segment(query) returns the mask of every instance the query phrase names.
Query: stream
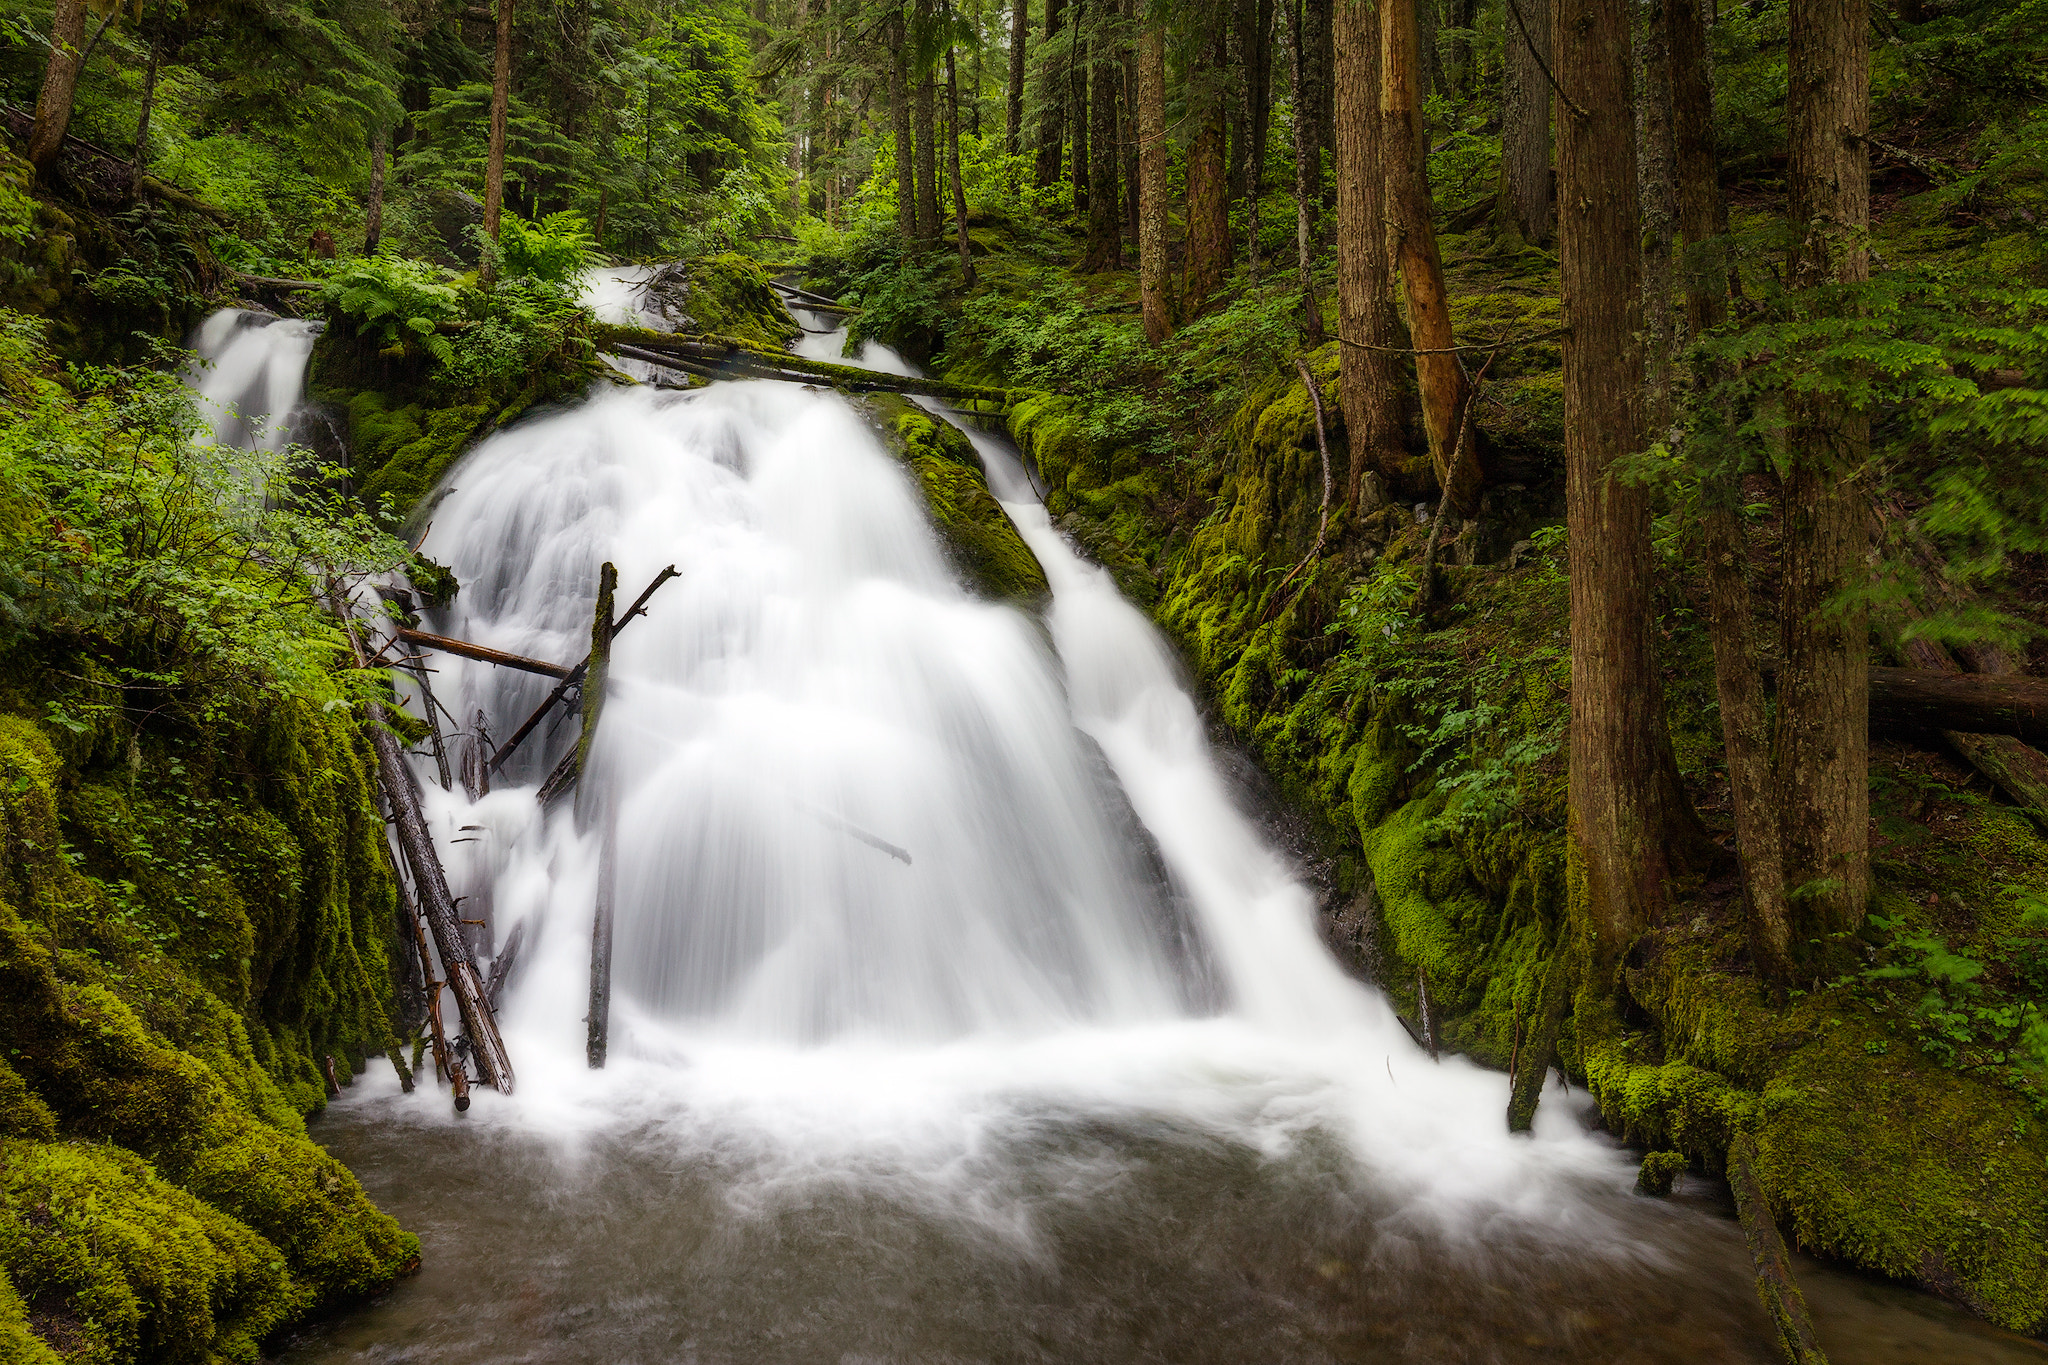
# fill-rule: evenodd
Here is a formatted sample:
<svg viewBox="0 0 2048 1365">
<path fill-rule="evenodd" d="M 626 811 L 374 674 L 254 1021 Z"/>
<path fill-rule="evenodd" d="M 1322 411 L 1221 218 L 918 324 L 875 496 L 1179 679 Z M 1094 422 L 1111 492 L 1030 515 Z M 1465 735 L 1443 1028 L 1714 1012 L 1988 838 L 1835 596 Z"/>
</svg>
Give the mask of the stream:
<svg viewBox="0 0 2048 1365">
<path fill-rule="evenodd" d="M 1050 524 L 1010 443 L 967 426 L 997 495 L 1047 571 L 1054 595 L 1042 621 L 970 595 L 947 562 L 910 475 L 839 395 L 755 380 L 694 389 L 612 388 L 489 437 L 454 469 L 433 501 L 426 553 L 453 568 L 462 592 L 424 628 L 541 659 L 576 660 L 586 651 L 599 563 L 615 562 L 623 601 L 671 563 L 680 573 L 620 637 L 583 792 L 542 812 L 533 792 L 577 736 L 574 721 L 537 731 L 478 800 L 418 769 L 452 884 L 486 954 L 521 928 L 523 945 L 499 1014 L 519 1086 L 456 1115 L 428 1066 L 409 1097 L 381 1059 L 308 1126 L 425 1248 L 420 1275 L 292 1340 L 285 1362 L 1249 1362 L 1773 1362 L 1777 1356 L 1723 1188 L 1687 1177 L 1669 1201 L 1634 1196 L 1635 1155 L 1593 1129 L 1587 1098 L 1551 1082 L 1531 1138 L 1505 1133 L 1506 1077 L 1417 1049 L 1378 992 L 1347 977 L 1317 937 L 1315 900 L 1223 773 L 1171 646 Z M 2047 1351 L 1920 1292 L 1801 1260 L 1802 1282 L 1835 1365 L 2048 1361 Z M 222 440 L 295 403 L 310 333 L 246 316 L 201 331 Z M 510 734 L 552 681 L 442 655 L 431 684 L 455 750 Z M 591 923 L 604 810 L 615 812 L 616 944 L 609 1065 L 592 1072 L 583 1057 Z M 592 301 L 619 316 L 646 275 L 622 269 L 593 277 Z M 838 360 L 843 335 L 802 310 L 804 354 Z M 903 372 L 901 358 L 871 345 L 858 363 Z"/>
</svg>

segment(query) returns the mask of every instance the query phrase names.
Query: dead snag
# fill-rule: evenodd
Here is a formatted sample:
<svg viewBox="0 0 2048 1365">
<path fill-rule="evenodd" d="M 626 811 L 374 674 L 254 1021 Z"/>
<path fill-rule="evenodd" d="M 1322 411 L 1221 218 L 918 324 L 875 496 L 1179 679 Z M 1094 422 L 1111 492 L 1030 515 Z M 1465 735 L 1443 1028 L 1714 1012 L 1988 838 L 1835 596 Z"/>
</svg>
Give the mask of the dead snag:
<svg viewBox="0 0 2048 1365">
<path fill-rule="evenodd" d="M 590 1068 L 602 1069 L 606 1061 L 611 983 L 613 897 L 615 878 L 616 819 L 608 799 L 588 782 L 578 781 L 579 815 L 589 815 L 595 808 L 603 824 L 599 877 L 594 909 L 586 1051 Z M 582 728 L 576 752 L 576 770 L 580 779 L 587 766 L 603 706 L 615 626 L 612 620 L 617 573 L 609 561 L 601 567 L 598 598 L 595 606 L 582 712 Z"/>
</svg>

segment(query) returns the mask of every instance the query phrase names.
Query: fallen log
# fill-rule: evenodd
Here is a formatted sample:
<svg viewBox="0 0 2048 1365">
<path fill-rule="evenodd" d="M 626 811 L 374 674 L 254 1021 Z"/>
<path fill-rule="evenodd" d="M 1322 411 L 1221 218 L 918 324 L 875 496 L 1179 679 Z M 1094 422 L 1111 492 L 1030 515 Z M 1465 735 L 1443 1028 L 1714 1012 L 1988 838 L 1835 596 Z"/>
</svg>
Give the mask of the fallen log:
<svg viewBox="0 0 2048 1365">
<path fill-rule="evenodd" d="M 1931 669 L 1873 667 L 1870 671 L 1870 715 L 1872 728 L 1897 731 L 1955 731 L 1983 735 L 2012 735 L 2034 745 L 2048 743 L 2048 681 L 2014 674 L 1996 675 L 1953 673 Z"/>
<path fill-rule="evenodd" d="M 433 649 L 500 666 L 559 679 L 566 678 L 571 670 L 565 666 L 517 655 L 451 637 L 447 637 L 400 626 L 395 635 L 401 643 Z"/>
<path fill-rule="evenodd" d="M 494 955 L 491 965 L 486 992 L 491 1008 L 496 1012 L 501 993 L 516 963 L 523 940 L 525 925 L 523 921 L 514 927 L 501 949 Z"/>
<path fill-rule="evenodd" d="M 1754 1141 L 1743 1133 L 1729 1147 L 1727 1172 L 1744 1235 L 1755 1268 L 1758 1293 L 1776 1329 L 1779 1348 L 1788 1365 L 1826 1365 L 1806 1304 L 1791 1271 L 1789 1257 L 1754 1169 Z"/>
<path fill-rule="evenodd" d="M 602 1070 L 607 1056 L 613 937 L 612 933 L 616 830 L 614 811 L 602 792 L 592 796 L 590 785 L 578 780 L 579 817 L 596 807 L 603 826 L 598 883 L 594 907 L 586 1049 L 588 1067 Z M 614 627 L 612 617 L 617 578 L 615 567 L 607 561 L 601 568 L 598 598 L 595 606 L 575 770 L 580 780 L 586 770 L 604 704 Z"/>
<path fill-rule="evenodd" d="M 259 288 L 274 289 L 284 292 L 322 291 L 326 286 L 323 282 L 317 281 L 253 275 L 234 271 L 236 281 Z"/>
<path fill-rule="evenodd" d="M 617 350 L 622 344 L 707 365 L 749 364 L 769 369 L 811 376 L 854 391 L 887 391 L 930 396 L 957 402 L 989 402 L 1007 405 L 1031 392 L 917 377 L 889 375 L 852 366 L 811 360 L 716 334 L 666 333 L 642 328 L 600 323 L 593 327 L 593 340 L 600 350 Z"/>
<path fill-rule="evenodd" d="M 772 287 L 802 302 L 804 306 L 817 306 L 836 309 L 845 308 L 836 299 L 793 285 L 771 280 Z"/>
<path fill-rule="evenodd" d="M 564 676 L 562 681 L 493 756 L 485 768 L 484 778 L 497 771 L 516 748 L 539 724 L 553 707 L 581 682 L 590 661 L 587 656 Z M 644 614 L 646 603 L 662 584 L 679 575 L 673 564 L 660 572 L 642 592 L 625 614 L 612 625 L 612 634 L 622 630 L 634 617 Z"/>
<path fill-rule="evenodd" d="M 1556 935 L 1527 1043 L 1519 1048 L 1511 1066 L 1511 1095 L 1506 1117 L 1510 1133 L 1530 1131 L 1555 1054 L 1556 1041 L 1571 996 L 1572 968 L 1568 938 L 1561 928 Z"/>
<path fill-rule="evenodd" d="M 410 889 L 402 878 L 398 878 L 400 902 L 412 921 L 411 927 L 424 984 L 429 1028 L 437 1074 L 451 1085 L 455 1110 L 462 1112 L 470 1106 L 467 1076 L 448 1043 L 440 1003 L 440 995 L 445 983 L 435 978 L 424 923 Z"/>
<path fill-rule="evenodd" d="M 408 865 L 449 988 L 454 992 L 465 1032 L 483 1080 L 503 1093 L 512 1094 L 515 1076 L 465 938 L 421 804 L 417 785 L 396 736 L 386 727 L 382 706 L 370 702 L 365 708 L 370 724 L 365 727 L 377 757 L 380 775 L 402 853 Z M 340 620 L 358 667 L 368 667 L 368 658 L 354 620 L 338 587 L 329 585 L 330 606 Z"/>
</svg>

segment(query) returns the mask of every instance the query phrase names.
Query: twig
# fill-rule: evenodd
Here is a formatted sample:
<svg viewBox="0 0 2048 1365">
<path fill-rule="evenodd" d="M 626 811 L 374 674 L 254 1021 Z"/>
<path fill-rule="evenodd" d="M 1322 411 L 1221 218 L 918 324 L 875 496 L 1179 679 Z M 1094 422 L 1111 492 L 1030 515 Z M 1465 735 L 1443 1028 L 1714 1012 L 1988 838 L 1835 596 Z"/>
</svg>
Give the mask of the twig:
<svg viewBox="0 0 2048 1365">
<path fill-rule="evenodd" d="M 1288 584 L 1319 556 L 1326 542 L 1328 510 L 1333 488 L 1326 433 L 1324 410 L 1318 384 L 1305 360 L 1297 357 L 1296 362 L 1314 409 L 1318 450 L 1321 462 L 1322 494 L 1317 535 L 1308 553 L 1281 582 L 1261 619 L 1261 624 L 1279 613 L 1278 603 Z"/>
<path fill-rule="evenodd" d="M 1521 14 L 1517 0 L 1508 0 L 1508 8 L 1528 50 L 1539 66 L 1556 95 L 1578 119 L 1584 120 L 1589 117 L 1587 111 L 1572 100 L 1558 81 L 1547 61 L 1536 47 Z"/>
<path fill-rule="evenodd" d="M 1447 508 L 1461 472 L 1468 444 L 1467 435 L 1473 424 L 1473 402 L 1468 398 L 1459 425 L 1441 496 L 1426 545 L 1413 610 L 1427 606 L 1433 595 L 1433 575 L 1436 555 Z M 1472 380 L 1471 385 L 1473 394 L 1479 393 L 1485 375 L 1497 352 L 1492 352 Z"/>
</svg>

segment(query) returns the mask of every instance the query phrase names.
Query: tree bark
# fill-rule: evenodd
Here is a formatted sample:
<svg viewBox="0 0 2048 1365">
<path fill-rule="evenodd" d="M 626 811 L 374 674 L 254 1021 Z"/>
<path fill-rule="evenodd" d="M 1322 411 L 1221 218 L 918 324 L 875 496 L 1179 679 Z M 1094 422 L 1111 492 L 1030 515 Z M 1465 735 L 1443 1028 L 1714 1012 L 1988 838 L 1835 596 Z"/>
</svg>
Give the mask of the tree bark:
<svg viewBox="0 0 2048 1365">
<path fill-rule="evenodd" d="M 1067 121 L 1070 132 L 1070 180 L 1074 210 L 1082 215 L 1089 212 L 1091 137 L 1088 96 L 1094 13 L 1084 0 L 1070 0 Z"/>
<path fill-rule="evenodd" d="M 1502 117 L 1501 186 L 1497 212 L 1498 227 L 1532 245 L 1548 246 L 1554 234 L 1555 222 L 1552 198 L 1551 89 L 1543 68 L 1551 59 L 1551 17 L 1549 0 L 1504 0 L 1503 42 L 1506 47 Z"/>
<path fill-rule="evenodd" d="M 51 50 L 38 96 L 27 151 L 28 159 L 39 176 L 46 175 L 57 159 L 71 116 L 76 86 L 85 58 L 81 48 L 86 20 L 85 0 L 57 0 L 52 19 Z"/>
<path fill-rule="evenodd" d="M 1460 32 L 1451 41 L 1450 67 L 1446 74 L 1449 93 L 1459 99 L 1470 98 L 1475 72 L 1475 49 L 1471 34 L 1477 19 L 1477 0 L 1450 0 L 1450 27 Z"/>
<path fill-rule="evenodd" d="M 1029 0 L 1013 0 L 1008 71 L 1007 111 L 1005 149 L 1008 155 L 1019 155 L 1022 149 L 1027 46 L 1029 27 Z"/>
<path fill-rule="evenodd" d="M 1789 402 L 1791 469 L 1783 484 L 1780 678 L 1774 744 L 1788 886 L 1797 916 L 1793 943 L 1860 925 L 1868 902 L 1868 638 L 1864 611 L 1833 603 L 1861 574 L 1869 542 L 1862 476 L 1869 449 L 1869 414 L 1829 396 Z M 1789 217 L 1795 240 L 1789 282 L 1804 289 L 1868 279 L 1868 254 L 1859 237 L 1870 222 L 1867 147 L 1869 76 L 1867 0 L 1793 0 L 1788 61 Z"/>
<path fill-rule="evenodd" d="M 955 52 L 949 43 L 946 54 L 946 65 L 949 124 L 948 142 L 950 177 L 952 181 L 958 249 L 965 287 L 972 288 L 976 282 L 976 273 L 972 263 L 971 245 L 967 224 L 968 210 L 962 175 L 959 145 L 960 121 Z"/>
<path fill-rule="evenodd" d="M 1340 346 L 1340 394 L 1351 457 L 1346 490 L 1355 520 L 1364 513 L 1364 474 L 1373 470 L 1394 489 L 1413 491 L 1426 479 L 1425 471 L 1411 457 L 1402 436 L 1399 360 L 1392 350 L 1399 343 L 1393 306 L 1381 122 L 1375 95 L 1380 83 L 1379 5 L 1383 0 L 1335 0 L 1332 11 L 1333 85 L 1336 110 L 1334 156 L 1337 203 L 1338 336 L 1349 344 Z"/>
<path fill-rule="evenodd" d="M 1122 176 L 1123 231 L 1128 250 L 1134 251 L 1138 240 L 1139 164 L 1139 144 L 1136 109 L 1137 97 L 1136 41 L 1121 42 L 1119 145 Z M 1141 16 L 1142 0 L 1120 0 L 1120 18 L 1125 21 L 1124 31 L 1135 35 Z"/>
<path fill-rule="evenodd" d="M 1141 30 L 1138 63 L 1139 217 L 1139 268 L 1142 323 L 1147 340 L 1156 345 L 1172 333 L 1172 320 L 1168 281 L 1167 240 L 1168 196 L 1168 152 L 1165 127 L 1165 36 L 1163 19 L 1148 15 Z"/>
<path fill-rule="evenodd" d="M 900 7 L 889 21 L 891 54 L 888 71 L 888 94 L 894 138 L 897 172 L 897 213 L 899 240 L 907 244 L 917 239 L 917 208 L 914 146 L 908 89 L 908 42 Z"/>
<path fill-rule="evenodd" d="M 2015 736 L 2031 744 L 2048 744 L 2048 681 L 2017 674 L 1980 674 L 1959 672 L 1943 650 L 1937 658 L 1927 660 L 1922 668 L 1869 668 L 1869 716 L 1873 733 L 1930 733 L 1949 730 L 1978 734 Z"/>
<path fill-rule="evenodd" d="M 1049 188 L 1059 181 L 1063 167 L 1065 88 L 1064 64 L 1052 56 L 1054 42 L 1062 28 L 1064 0 L 1045 0 L 1046 28 L 1041 54 L 1037 156 L 1035 183 L 1040 188 Z"/>
<path fill-rule="evenodd" d="M 1288 27 L 1291 83 L 1290 98 L 1295 120 L 1294 192 L 1296 203 L 1296 238 L 1298 275 L 1302 298 L 1302 325 L 1304 346 L 1313 349 L 1324 343 L 1323 318 L 1313 278 L 1320 199 L 1321 151 L 1317 138 L 1319 127 L 1313 113 L 1319 102 L 1314 86 L 1315 71 L 1304 46 L 1304 0 L 1288 0 Z"/>
<path fill-rule="evenodd" d="M 921 75 L 915 91 L 914 114 L 917 238 L 919 246 L 929 249 L 937 245 L 941 231 L 937 188 L 936 125 L 936 83 L 932 72 L 928 70 Z M 923 30 L 932 22 L 928 6 L 920 0 L 918 29 Z"/>
<path fill-rule="evenodd" d="M 613 897 L 615 880 L 615 822 L 608 794 L 586 778 L 591 753 L 606 694 L 614 628 L 613 618 L 617 576 L 615 565 L 606 561 L 601 567 L 583 690 L 582 724 L 575 756 L 579 816 L 594 816 L 601 827 L 600 869 L 594 911 L 586 1044 L 587 1065 L 592 1069 L 603 1069 L 608 1051 L 608 1030 L 611 987 Z"/>
<path fill-rule="evenodd" d="M 497 0 L 495 48 L 484 205 L 484 230 L 494 241 L 498 238 L 504 191 L 506 150 L 512 54 L 513 0 Z"/>
<path fill-rule="evenodd" d="M 1089 226 L 1089 247 L 1081 268 L 1085 272 L 1120 269 L 1122 265 L 1122 216 L 1118 193 L 1118 164 L 1116 127 L 1117 81 L 1110 73 L 1120 70 L 1120 59 L 1109 51 L 1100 26 L 1090 49 L 1094 66 L 1090 88 L 1090 140 L 1093 151 L 1089 166 L 1088 222 Z"/>
<path fill-rule="evenodd" d="M 394 633 L 399 643 L 416 647 L 435 649 L 492 664 L 559 679 L 568 677 L 572 671 L 570 667 L 522 656 L 461 640 L 400 626 Z"/>
<path fill-rule="evenodd" d="M 370 177 L 366 208 L 364 254 L 369 257 L 375 255 L 381 242 L 387 163 L 387 130 L 380 125 L 372 133 L 370 145 Z M 596 236 L 601 246 L 603 232 L 604 202 L 601 186 Z"/>
<path fill-rule="evenodd" d="M 1558 0 L 1554 35 L 1558 81 L 1587 112 L 1583 117 L 1558 109 L 1560 267 L 1564 315 L 1563 372 L 1571 611 L 1571 697 L 1567 878 L 1573 908 L 1590 931 L 1597 962 L 1603 964 L 1664 913 L 1669 877 L 1684 864 L 1693 834 L 1666 728 L 1652 626 L 1649 491 L 1614 477 L 1613 463 L 1642 449 L 1641 268 L 1630 76 L 1629 0 Z"/>
<path fill-rule="evenodd" d="M 1417 59 L 1416 0 L 1383 0 L 1380 9 L 1382 147 L 1387 175 L 1389 213 L 1396 234 L 1396 257 L 1404 289 L 1425 426 L 1438 487 L 1444 490 L 1453 509 L 1465 516 L 1475 515 L 1484 479 L 1484 459 L 1467 458 L 1454 477 L 1450 464 L 1468 394 L 1463 368 L 1457 356 L 1442 265 L 1433 227 L 1433 210 L 1426 165 L 1427 145 L 1421 114 L 1422 88 Z"/>
<path fill-rule="evenodd" d="M 1674 418 L 1672 368 L 1679 337 L 1673 301 L 1673 252 L 1676 215 L 1669 28 L 1669 9 L 1691 0 L 1645 0 L 1635 31 L 1636 65 L 1636 122 L 1642 243 L 1645 338 L 1646 430 L 1650 441 L 1666 440 Z"/>
<path fill-rule="evenodd" d="M 1247 260 L 1252 277 L 1256 280 L 1261 266 L 1261 201 L 1265 186 L 1265 167 L 1271 116 L 1272 31 L 1274 22 L 1273 0 L 1255 0 L 1253 32 L 1248 54 L 1250 66 L 1247 95 L 1250 108 L 1250 145 L 1246 184 L 1247 220 Z"/>
<path fill-rule="evenodd" d="M 1789 928 L 1778 812 L 1772 804 L 1768 712 L 1759 666 L 1748 569 L 1749 541 L 1742 517 L 1742 470 L 1730 465 L 1703 475 L 1701 493 L 1708 589 L 1708 619 L 1751 953 L 1760 975 L 1782 987 L 1789 971 Z M 1721 325 L 1727 318 L 1728 283 L 1725 258 L 1719 247 L 1721 209 L 1711 81 L 1701 0 L 1661 0 L 1666 9 L 1672 106 L 1672 147 L 1682 283 L 1690 332 L 1697 337 Z M 1706 368 L 1696 376 L 1696 386 L 1704 392 L 1720 377 Z"/>
<path fill-rule="evenodd" d="M 1219 28 L 1209 39 L 1204 63 L 1191 83 L 1190 102 L 1198 105 L 1189 112 L 1196 122 L 1196 133 L 1186 161 L 1188 240 L 1183 306 L 1190 316 L 1207 311 L 1221 287 L 1228 264 L 1229 246 L 1226 187 L 1224 107 L 1219 86 L 1223 67 L 1222 36 Z"/>
</svg>

